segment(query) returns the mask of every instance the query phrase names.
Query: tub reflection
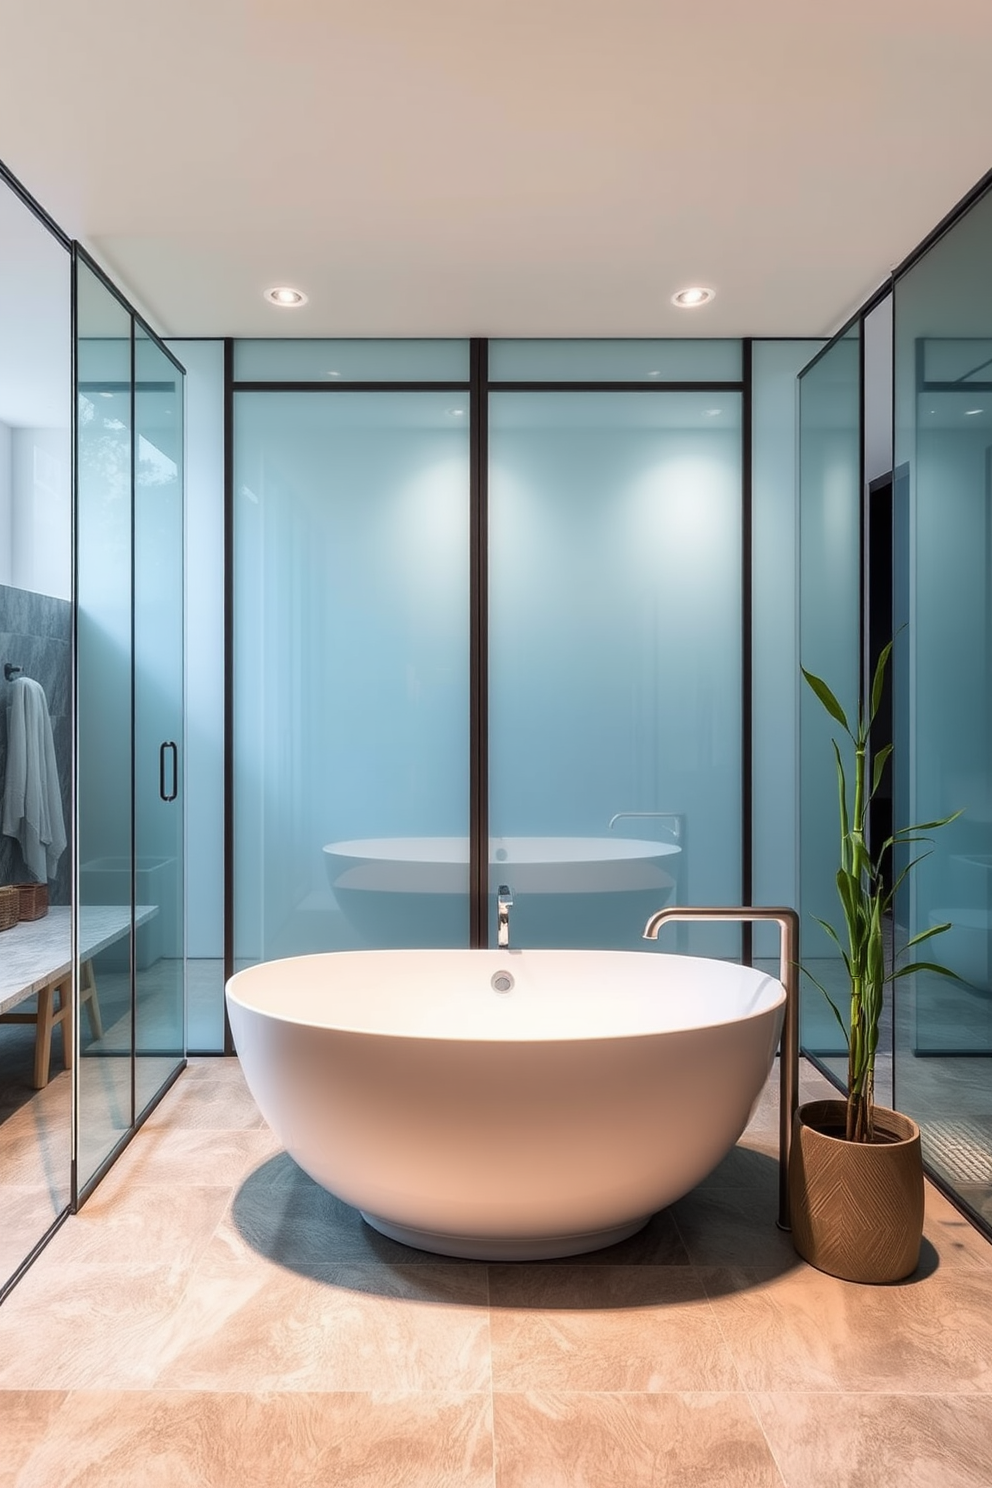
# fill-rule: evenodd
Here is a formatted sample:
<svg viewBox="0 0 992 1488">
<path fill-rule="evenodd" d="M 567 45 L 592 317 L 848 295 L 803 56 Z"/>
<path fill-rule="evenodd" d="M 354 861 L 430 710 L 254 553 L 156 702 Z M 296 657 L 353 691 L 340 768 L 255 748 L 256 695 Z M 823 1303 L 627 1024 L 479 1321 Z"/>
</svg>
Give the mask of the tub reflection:
<svg viewBox="0 0 992 1488">
<path fill-rule="evenodd" d="M 495 893 L 498 882 L 508 882 L 514 894 L 512 942 L 533 947 L 569 946 L 582 948 L 639 944 L 642 926 L 649 913 L 676 900 L 681 847 L 675 843 L 633 838 L 557 836 L 492 838 L 490 846 L 491 917 L 495 924 Z M 463 837 L 365 838 L 328 844 L 323 849 L 326 872 L 338 904 L 353 929 L 373 946 L 394 947 L 458 946 L 466 943 L 469 845 Z"/>
</svg>

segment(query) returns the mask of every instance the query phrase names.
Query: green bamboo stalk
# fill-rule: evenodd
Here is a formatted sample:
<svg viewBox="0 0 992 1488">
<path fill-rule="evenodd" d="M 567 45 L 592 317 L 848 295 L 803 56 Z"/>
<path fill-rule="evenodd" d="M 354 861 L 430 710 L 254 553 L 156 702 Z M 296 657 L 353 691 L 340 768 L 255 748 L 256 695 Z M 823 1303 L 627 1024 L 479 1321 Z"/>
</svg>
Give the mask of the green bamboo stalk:
<svg viewBox="0 0 992 1488">
<path fill-rule="evenodd" d="M 853 801 L 849 807 L 849 785 L 838 741 L 833 739 L 837 775 L 840 831 L 837 890 L 843 912 L 846 946 L 835 927 L 824 921 L 818 921 L 840 948 L 850 978 L 850 1026 L 845 1029 L 837 1007 L 814 977 L 809 978 L 825 993 L 848 1042 L 848 1091 L 845 1132 L 848 1141 L 871 1142 L 874 1137 L 874 1072 L 885 985 L 922 966 L 960 980 L 948 969 L 928 961 L 885 972 L 883 922 L 898 889 L 925 853 L 908 863 L 886 894 L 882 870 L 886 853 L 894 847 L 930 840 L 919 835 L 937 829 L 961 814 L 895 830 L 873 859 L 868 849 L 866 827 L 869 806 L 880 785 L 884 764 L 894 748 L 890 742 L 876 753 L 871 784 L 867 784 L 867 763 L 870 732 L 880 705 L 886 668 L 892 649 L 892 641 L 879 654 L 873 678 L 868 713 L 860 701 L 854 728 L 827 683 L 802 667 L 803 676 L 831 718 L 840 725 L 854 747 Z M 907 946 L 915 946 L 950 927 L 946 924 L 932 927 L 913 937 Z"/>
</svg>

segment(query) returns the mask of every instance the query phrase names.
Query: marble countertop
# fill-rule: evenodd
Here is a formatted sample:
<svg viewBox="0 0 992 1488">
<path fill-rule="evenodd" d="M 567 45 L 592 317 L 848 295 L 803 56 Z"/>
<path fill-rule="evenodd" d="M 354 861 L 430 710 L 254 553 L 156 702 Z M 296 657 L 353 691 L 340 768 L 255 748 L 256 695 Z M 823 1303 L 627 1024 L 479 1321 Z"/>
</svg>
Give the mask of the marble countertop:
<svg viewBox="0 0 992 1488">
<path fill-rule="evenodd" d="M 7 1011 L 32 994 L 67 975 L 71 969 L 71 909 L 67 906 L 53 906 L 45 917 L 34 921 L 23 921 L 0 934 L 0 1014 Z M 128 933 L 131 922 L 128 906 L 87 906 L 80 906 L 79 951 L 80 962 L 85 961 Z M 144 905 L 135 907 L 135 923 L 140 925 L 158 914 L 158 905 Z"/>
</svg>

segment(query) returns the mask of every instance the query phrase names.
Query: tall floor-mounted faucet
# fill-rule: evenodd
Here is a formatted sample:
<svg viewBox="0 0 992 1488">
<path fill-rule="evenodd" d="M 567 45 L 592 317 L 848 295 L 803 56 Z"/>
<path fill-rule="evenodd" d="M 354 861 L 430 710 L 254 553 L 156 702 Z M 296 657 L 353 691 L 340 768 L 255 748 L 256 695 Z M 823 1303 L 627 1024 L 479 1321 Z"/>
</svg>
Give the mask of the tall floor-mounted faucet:
<svg viewBox="0 0 992 1488">
<path fill-rule="evenodd" d="M 798 1035 L 799 1014 L 798 997 L 799 917 L 795 909 L 779 907 L 722 907 L 716 908 L 684 906 L 659 910 L 649 918 L 643 933 L 645 939 L 656 940 L 661 927 L 666 921 L 741 922 L 771 921 L 778 924 L 780 933 L 780 979 L 785 989 L 786 999 L 780 1046 L 779 1197 L 779 1229 L 791 1230 L 789 1199 L 789 1166 L 794 1118 L 798 1103 L 799 1044 Z"/>
<path fill-rule="evenodd" d="M 509 911 L 513 904 L 511 892 L 508 886 L 500 884 L 497 894 L 497 945 L 499 949 L 509 949 Z"/>
</svg>

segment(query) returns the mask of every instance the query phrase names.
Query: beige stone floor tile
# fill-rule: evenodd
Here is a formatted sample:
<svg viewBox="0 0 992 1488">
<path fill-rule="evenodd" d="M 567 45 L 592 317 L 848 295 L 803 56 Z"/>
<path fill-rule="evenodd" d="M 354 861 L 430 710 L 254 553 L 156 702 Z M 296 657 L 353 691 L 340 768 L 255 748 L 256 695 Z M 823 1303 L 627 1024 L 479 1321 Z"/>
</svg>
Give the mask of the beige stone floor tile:
<svg viewBox="0 0 992 1488">
<path fill-rule="evenodd" d="M 249 1174 L 235 1190 L 218 1232 L 233 1249 L 244 1248 L 296 1271 L 341 1260 L 404 1264 L 438 1264 L 438 1255 L 406 1246 L 383 1235 L 364 1222 L 359 1211 L 331 1194 L 307 1176 L 284 1152 L 277 1153 Z M 447 1265 L 479 1265 L 445 1257 Z"/>
<path fill-rule="evenodd" d="M 221 1186 L 232 1188 L 272 1154 L 272 1138 L 267 1129 L 244 1128 L 215 1131 L 191 1128 L 151 1127 L 146 1124 L 140 1130 L 99 1186 L 100 1200 L 124 1194 L 135 1185 L 167 1186 L 174 1190 L 189 1186 Z"/>
<path fill-rule="evenodd" d="M 143 1268 L 122 1262 L 118 1267 L 78 1265 L 67 1267 L 48 1265 L 48 1250 L 15 1287 L 0 1308 L 0 1390 L 137 1389 L 150 1388 L 159 1370 L 165 1325 L 180 1301 L 189 1276 L 178 1267 L 162 1266 Z"/>
<path fill-rule="evenodd" d="M 290 1270 L 239 1249 L 218 1237 L 197 1269 L 160 1345 L 156 1384 L 162 1388 L 194 1389 L 363 1391 L 372 1389 L 477 1391 L 489 1386 L 490 1367 L 486 1268 L 446 1264 L 401 1266 L 342 1262 Z"/>
<path fill-rule="evenodd" d="M 702 1266 L 729 1264 L 777 1265 L 784 1271 L 798 1265 L 798 1259 L 789 1234 L 778 1229 L 778 1182 L 774 1187 L 763 1186 L 755 1188 L 703 1186 L 691 1192 L 673 1206 L 674 1215 L 692 1264 Z"/>
<path fill-rule="evenodd" d="M 992 1397 L 952 1395 L 891 1395 L 757 1394 L 751 1400 L 788 1488 L 988 1488 L 992 1481 Z"/>
<path fill-rule="evenodd" d="M 54 1420 L 66 1398 L 65 1391 L 0 1391 L 0 1488 L 16 1488 L 25 1465 L 38 1447 L 52 1432 Z"/>
<path fill-rule="evenodd" d="M 68 1194 L 60 1196 L 44 1186 L 26 1187 L 0 1185 L 0 1282 L 5 1282 L 16 1270 L 37 1243 L 41 1240 L 68 1202 Z"/>
<path fill-rule="evenodd" d="M 746 1266 L 698 1269 L 745 1387 L 753 1391 L 992 1392 L 992 1333 L 988 1326 L 992 1293 L 984 1273 L 964 1267 L 894 1286 L 863 1286 L 839 1280 L 803 1264 L 776 1275 L 772 1269 Z"/>
<path fill-rule="evenodd" d="M 771 1202 L 777 1214 L 777 1204 L 779 1173 L 777 1133 L 764 1135 L 748 1131 L 706 1179 L 697 1186 L 700 1190 L 728 1188 L 744 1189 Z"/>
<path fill-rule="evenodd" d="M 560 1265 L 491 1265 L 490 1280 L 493 1388 L 498 1391 L 603 1391 L 740 1390 L 741 1382 L 701 1285 L 692 1271 L 677 1267 L 601 1267 Z"/>
<path fill-rule="evenodd" d="M 200 1256 L 216 1230 L 228 1206 L 231 1189 L 226 1185 L 135 1185 L 123 1190 L 115 1185 L 105 1192 L 101 1183 L 76 1215 L 70 1216 L 45 1251 L 45 1266 L 65 1268 L 86 1264 L 126 1269 L 130 1262 L 145 1267 L 161 1264 L 187 1270 Z"/>
<path fill-rule="evenodd" d="M 928 1182 L 925 1189 L 925 1217 L 924 1236 L 935 1249 L 940 1267 L 963 1265 L 986 1270 L 992 1287 L 992 1243 L 967 1220 L 934 1185 Z"/>
<path fill-rule="evenodd" d="M 175 1084 L 164 1096 L 145 1124 L 146 1129 L 185 1128 L 204 1130 L 254 1129 L 264 1126 L 262 1117 L 244 1081 L 217 1077 L 187 1078 L 185 1070 Z"/>
<path fill-rule="evenodd" d="M 496 1456 L 496 1488 L 783 1488 L 782 1479 L 745 1395 L 732 1394 L 556 1394 L 537 1391 L 527 1394 L 497 1394 L 494 1399 L 494 1427 Z"/>
<path fill-rule="evenodd" d="M 488 1394 L 280 1394 L 137 1392 L 78 1392 L 66 1397 L 49 1439 L 39 1443 L 10 1483 L 15 1488 L 493 1488 L 491 1409 Z"/>
</svg>

